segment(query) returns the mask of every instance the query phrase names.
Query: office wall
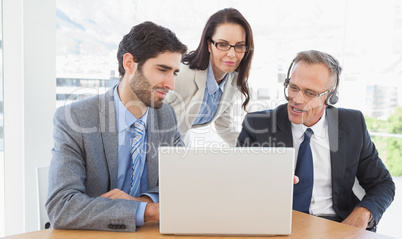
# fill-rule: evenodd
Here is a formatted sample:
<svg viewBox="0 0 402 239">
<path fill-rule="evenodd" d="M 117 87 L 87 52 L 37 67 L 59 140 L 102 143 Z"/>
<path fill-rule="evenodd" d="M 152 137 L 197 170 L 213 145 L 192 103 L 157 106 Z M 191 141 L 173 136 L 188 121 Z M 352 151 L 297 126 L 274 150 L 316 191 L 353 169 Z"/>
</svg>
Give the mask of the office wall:
<svg viewBox="0 0 402 239">
<path fill-rule="evenodd" d="M 55 0 L 3 0 L 4 68 L 4 131 L 5 153 L 5 235 L 9 235 L 38 229 L 38 219 L 35 168 L 41 166 L 48 165 L 50 161 L 50 151 L 52 147 L 52 118 L 55 108 Z"/>
</svg>

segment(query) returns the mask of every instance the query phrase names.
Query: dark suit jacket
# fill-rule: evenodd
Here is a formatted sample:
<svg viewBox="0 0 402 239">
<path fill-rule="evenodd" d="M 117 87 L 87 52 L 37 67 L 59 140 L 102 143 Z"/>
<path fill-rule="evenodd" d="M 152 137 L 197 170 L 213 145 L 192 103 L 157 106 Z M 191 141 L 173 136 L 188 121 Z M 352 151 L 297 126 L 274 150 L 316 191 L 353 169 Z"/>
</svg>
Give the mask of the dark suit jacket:
<svg viewBox="0 0 402 239">
<path fill-rule="evenodd" d="M 395 186 L 389 173 L 379 157 L 376 149 L 369 136 L 363 116 L 360 111 L 330 107 L 326 109 L 328 124 L 332 177 L 332 195 L 333 207 L 338 216 L 343 220 L 350 214 L 355 207 L 360 206 L 364 207 L 370 210 L 377 224 L 382 215 L 393 200 L 395 192 Z M 238 146 L 293 147 L 293 141 L 291 129 L 291 123 L 288 117 L 287 104 L 283 104 L 275 109 L 247 114 L 243 122 L 243 127 L 238 139 Z M 356 176 L 359 181 L 360 185 L 365 189 L 366 193 L 361 202 L 352 191 L 352 189 Z"/>
<path fill-rule="evenodd" d="M 138 201 L 108 199 L 99 196 L 117 187 L 118 161 L 118 136 L 113 94 L 114 89 L 110 89 L 107 93 L 64 106 L 57 110 L 54 117 L 54 147 L 52 151 L 52 158 L 49 171 L 49 186 L 48 199 L 46 205 L 50 221 L 54 228 L 69 229 L 109 230 L 114 231 L 136 231 L 135 215 L 139 205 Z M 159 109 L 149 109 L 147 121 L 147 153 L 146 160 L 148 171 L 148 180 L 149 192 L 158 192 L 158 147 L 162 145 L 169 146 L 184 145 L 177 128 L 177 122 L 173 108 L 165 104 Z"/>
</svg>

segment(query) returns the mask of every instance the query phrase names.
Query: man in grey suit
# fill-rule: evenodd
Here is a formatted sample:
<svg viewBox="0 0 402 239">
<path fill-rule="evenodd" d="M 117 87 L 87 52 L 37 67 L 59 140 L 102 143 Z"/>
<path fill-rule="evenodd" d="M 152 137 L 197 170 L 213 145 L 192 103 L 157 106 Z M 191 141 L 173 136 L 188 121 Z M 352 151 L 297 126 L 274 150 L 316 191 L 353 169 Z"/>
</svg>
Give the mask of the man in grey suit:
<svg viewBox="0 0 402 239">
<path fill-rule="evenodd" d="M 341 68 L 337 60 L 328 54 L 314 50 L 299 52 L 289 68 L 287 77 L 284 84 L 285 97 L 289 102 L 274 109 L 247 114 L 243 122 L 243 128 L 238 138 L 238 146 L 294 147 L 298 156 L 296 160 L 295 174 L 299 177 L 299 182 L 294 188 L 293 209 L 364 229 L 374 230 L 384 212 L 392 202 L 395 194 L 395 186 L 388 171 L 380 158 L 366 128 L 363 115 L 359 111 L 332 107 L 338 100 L 337 93 Z M 358 199 L 352 190 L 356 177 L 366 193 L 362 200 Z M 307 137 L 310 146 L 310 158 L 305 154 L 308 150 L 302 146 Z M 307 158 L 311 159 L 309 164 L 298 163 Z"/>
<path fill-rule="evenodd" d="M 150 22 L 145 22 L 133 27 L 129 33 L 125 35 L 119 45 L 117 56 L 119 64 L 120 83 L 104 94 L 63 106 L 56 111 L 54 118 L 54 145 L 49 174 L 49 191 L 46 206 L 51 223 L 55 228 L 121 231 L 134 231 L 147 220 L 159 220 L 158 187 L 158 147 L 163 145 L 170 146 L 184 146 L 177 128 L 177 121 L 173 109 L 162 102 L 168 91 L 174 89 L 174 77 L 179 70 L 181 58 L 187 49 L 170 30 Z"/>
</svg>

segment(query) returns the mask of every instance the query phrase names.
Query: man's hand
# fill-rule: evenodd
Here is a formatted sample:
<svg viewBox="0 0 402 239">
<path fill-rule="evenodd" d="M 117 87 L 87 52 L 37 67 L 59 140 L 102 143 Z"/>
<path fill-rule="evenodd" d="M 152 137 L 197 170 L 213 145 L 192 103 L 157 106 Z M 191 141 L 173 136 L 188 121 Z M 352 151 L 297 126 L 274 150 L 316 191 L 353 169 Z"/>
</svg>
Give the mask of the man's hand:
<svg viewBox="0 0 402 239">
<path fill-rule="evenodd" d="M 300 181 L 299 180 L 298 176 L 294 175 L 294 184 L 296 184 Z"/>
<path fill-rule="evenodd" d="M 367 209 L 363 207 L 356 207 L 352 212 L 342 223 L 363 229 L 366 229 L 368 225 L 369 219 L 370 221 L 371 212 Z"/>
<path fill-rule="evenodd" d="M 159 203 L 147 203 L 144 215 L 144 220 L 145 222 L 154 220 L 159 221 Z"/>
<path fill-rule="evenodd" d="M 147 196 L 135 197 L 132 196 L 119 189 L 116 188 L 106 193 L 101 195 L 101 197 L 103 197 L 113 199 L 117 199 L 134 200 L 144 202 L 149 202 L 147 203 L 153 202 L 152 199 Z"/>
</svg>

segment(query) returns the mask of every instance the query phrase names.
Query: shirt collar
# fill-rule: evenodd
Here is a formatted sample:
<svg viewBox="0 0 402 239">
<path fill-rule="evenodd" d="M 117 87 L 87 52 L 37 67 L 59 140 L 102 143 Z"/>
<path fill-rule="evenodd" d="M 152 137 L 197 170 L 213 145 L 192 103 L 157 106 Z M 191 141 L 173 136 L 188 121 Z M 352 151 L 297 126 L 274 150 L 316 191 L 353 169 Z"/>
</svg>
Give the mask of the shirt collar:
<svg viewBox="0 0 402 239">
<path fill-rule="evenodd" d="M 206 87 L 208 91 L 209 94 L 213 94 L 217 92 L 220 88 L 222 92 L 223 92 L 227 77 L 226 78 L 227 74 L 225 76 L 221 83 L 221 84 L 218 85 L 213 73 L 212 66 L 211 62 L 210 62 L 208 67 L 207 78 Z"/>
<path fill-rule="evenodd" d="M 297 124 L 291 123 L 292 131 L 292 133 L 296 139 L 303 139 L 304 135 L 304 131 L 305 132 L 307 128 L 311 128 L 315 134 L 312 136 L 322 138 L 326 138 L 326 133 L 325 129 L 329 126 L 328 125 L 326 117 L 326 110 L 324 110 L 324 112 L 322 116 L 318 122 L 312 126 L 310 127 L 308 127 L 303 124 Z"/>
<path fill-rule="evenodd" d="M 124 105 L 120 99 L 117 90 L 118 87 L 115 87 L 114 92 L 114 101 L 116 112 L 117 128 L 118 132 L 129 129 L 131 125 L 137 121 L 138 119 L 133 115 L 131 113 Z M 147 107 L 147 109 L 144 115 L 140 118 L 144 123 L 145 127 L 146 127 L 148 112 L 149 107 Z"/>
</svg>

